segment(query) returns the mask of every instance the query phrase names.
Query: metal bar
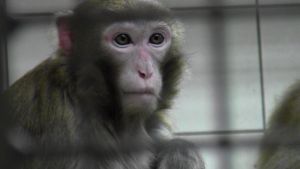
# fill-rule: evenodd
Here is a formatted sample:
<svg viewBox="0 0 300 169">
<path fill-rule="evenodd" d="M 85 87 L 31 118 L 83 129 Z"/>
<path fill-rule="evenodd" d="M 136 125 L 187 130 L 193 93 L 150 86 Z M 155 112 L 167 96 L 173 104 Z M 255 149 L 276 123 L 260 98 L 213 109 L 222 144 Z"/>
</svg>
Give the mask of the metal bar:
<svg viewBox="0 0 300 169">
<path fill-rule="evenodd" d="M 0 18 L 1 25 L 0 32 L 0 39 L 0 62 L 0 93 L 7 89 L 9 83 L 8 74 L 8 66 L 7 47 L 7 38 L 6 40 L 7 32 L 7 25 L 6 21 L 7 17 L 6 10 L 6 4 L 5 0 L 0 0 L 0 13 L 1 11 Z"/>
<path fill-rule="evenodd" d="M 264 78 L 263 61 L 262 45 L 261 32 L 261 26 L 260 11 L 259 0 L 257 0 L 255 1 L 256 5 L 256 20 L 257 38 L 258 51 L 259 63 L 260 80 L 261 98 L 262 110 L 263 128 L 266 129 L 266 116 L 265 99 L 265 92 L 264 87 L 265 89 Z"/>
<path fill-rule="evenodd" d="M 205 6 L 199 6 L 193 7 L 195 6 L 187 7 L 174 7 L 170 9 L 177 11 L 184 10 L 193 10 L 191 9 L 199 10 L 203 10 L 220 9 L 235 9 L 252 8 L 256 8 L 256 4 L 250 4 L 248 5 L 225 5 Z M 290 7 L 300 7 L 300 3 L 293 3 L 289 4 L 269 4 L 259 5 L 260 8 L 273 8 Z"/>
<path fill-rule="evenodd" d="M 177 136 L 189 136 L 206 135 L 219 135 L 236 134 L 243 134 L 258 133 L 262 133 L 265 131 L 261 129 L 252 130 L 248 129 L 250 130 L 225 130 L 211 131 L 195 132 L 180 132 L 174 133 L 176 137 Z"/>
<path fill-rule="evenodd" d="M 11 17 L 17 19 L 21 19 L 25 18 L 25 19 L 29 18 L 42 17 L 52 17 L 56 14 L 49 12 L 44 12 L 42 13 L 26 13 L 10 14 Z"/>
<path fill-rule="evenodd" d="M 228 62 L 227 50 L 228 48 L 226 41 L 227 36 L 224 30 L 225 24 L 225 15 L 223 10 L 219 10 L 215 8 L 210 11 L 210 21 L 209 25 L 210 25 L 211 42 L 210 46 L 213 46 L 212 51 L 211 51 L 213 59 L 211 63 L 211 67 L 213 71 L 213 77 L 214 91 L 213 96 L 215 104 L 213 112 L 215 117 L 215 122 L 218 126 L 218 128 L 224 128 L 226 129 L 230 127 L 232 117 L 230 117 L 228 95 L 228 83 L 227 79 L 228 73 L 228 68 L 226 63 Z M 230 147 L 231 143 L 228 137 L 221 137 L 217 139 L 220 144 L 215 146 L 225 149 L 218 154 L 220 161 L 218 168 L 228 169 L 232 169 L 232 158 L 227 153 L 231 151 L 228 147 Z M 209 2 L 213 3 L 219 4 L 223 2 L 222 0 L 214 0 Z M 224 148 L 224 144 L 229 145 L 225 147 Z"/>
<path fill-rule="evenodd" d="M 233 9 L 252 8 L 256 8 L 256 5 L 255 4 L 251 5 L 232 5 L 224 6 L 220 5 L 214 6 L 209 6 L 185 7 L 176 7 L 170 8 L 175 11 L 188 10 L 193 10 L 193 9 L 198 10 L 202 10 L 221 9 Z M 10 13 L 9 16 L 16 19 L 30 18 L 39 17 L 53 17 L 55 14 L 51 12 L 38 12 L 36 13 Z M 286 7 L 300 7 L 300 3 L 293 3 L 289 4 L 275 4 L 259 5 L 260 8 L 267 8 Z"/>
</svg>

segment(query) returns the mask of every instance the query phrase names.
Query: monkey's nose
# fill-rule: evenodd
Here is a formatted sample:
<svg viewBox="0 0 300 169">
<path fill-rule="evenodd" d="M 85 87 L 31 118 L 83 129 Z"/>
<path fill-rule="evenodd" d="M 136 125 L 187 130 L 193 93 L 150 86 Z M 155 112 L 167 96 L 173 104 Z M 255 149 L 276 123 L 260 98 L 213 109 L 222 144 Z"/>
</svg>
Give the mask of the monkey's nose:
<svg viewBox="0 0 300 169">
<path fill-rule="evenodd" d="M 148 79 L 150 79 L 152 77 L 153 73 L 151 72 L 146 72 L 138 70 L 138 73 L 141 78 L 145 80 Z"/>
</svg>

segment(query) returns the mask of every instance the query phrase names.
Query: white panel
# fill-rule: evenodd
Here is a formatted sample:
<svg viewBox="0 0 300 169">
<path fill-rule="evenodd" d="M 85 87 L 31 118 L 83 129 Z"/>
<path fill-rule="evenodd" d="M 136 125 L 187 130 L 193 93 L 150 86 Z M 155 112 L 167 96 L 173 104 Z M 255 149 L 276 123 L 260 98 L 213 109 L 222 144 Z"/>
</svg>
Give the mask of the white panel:
<svg viewBox="0 0 300 169">
<path fill-rule="evenodd" d="M 291 8 L 285 8 L 263 9 L 262 12 L 262 38 L 264 66 L 265 80 L 266 108 L 267 113 L 268 117 L 269 117 L 276 104 L 281 100 L 283 94 L 288 88 L 292 84 L 298 79 L 300 79 L 300 74 L 299 76 L 300 68 L 300 18 L 300 7 L 293 7 Z"/>
<path fill-rule="evenodd" d="M 262 134 L 235 134 L 231 135 L 219 135 L 197 136 L 187 136 L 181 137 L 191 141 L 198 145 L 199 145 L 199 150 L 204 160 L 206 169 L 254 169 L 258 159 L 259 155 L 259 149 L 261 141 Z M 225 138 L 231 142 L 226 146 L 219 141 Z"/>
<path fill-rule="evenodd" d="M 198 7 L 202 7 L 219 6 L 227 6 L 246 5 L 253 5 L 255 4 L 255 0 L 160 0 L 169 7 L 178 8 Z"/>
<path fill-rule="evenodd" d="M 50 41 L 55 41 L 55 32 L 51 32 L 56 29 L 50 29 L 51 26 L 50 23 L 32 23 L 30 24 L 26 24 L 21 27 L 14 35 L 9 41 L 8 50 L 9 74 L 10 84 L 11 84 L 26 72 L 31 69 L 39 63 L 46 58 L 50 56 L 55 49 L 55 45 L 51 45 Z"/>
<path fill-rule="evenodd" d="M 182 87 L 183 89 L 172 110 L 170 110 L 170 114 L 174 122 L 176 132 L 210 131 L 217 130 L 262 129 L 262 121 L 261 102 L 257 46 L 254 10 L 243 10 L 226 10 L 223 17 L 217 17 L 220 15 L 213 15 L 209 10 L 205 11 L 195 11 L 177 13 L 186 28 L 186 42 L 184 45 L 188 58 L 190 66 L 189 72 L 183 82 Z"/>
<path fill-rule="evenodd" d="M 35 13 L 54 12 L 72 9 L 75 4 L 76 0 L 8 0 L 7 3 L 8 11 L 11 13 Z"/>
<path fill-rule="evenodd" d="M 196 11 L 176 13 L 184 22 L 187 36 L 185 45 L 185 50 L 188 56 L 190 69 L 183 83 L 183 90 L 174 107 L 170 112 L 172 118 L 175 124 L 175 132 L 204 131 L 242 129 L 260 129 L 262 126 L 258 66 L 258 59 L 257 55 L 254 11 L 250 10 L 226 10 L 223 20 L 213 15 L 208 11 Z M 47 57 L 56 49 L 50 45 L 51 38 L 49 24 L 36 24 L 32 25 L 28 24 L 18 31 L 12 39 L 9 46 L 10 82 L 12 83 L 23 74 Z M 219 101 L 225 102 L 220 106 Z M 218 67 L 224 67 L 218 71 Z M 223 61 L 217 65 L 218 61 Z"/>
</svg>

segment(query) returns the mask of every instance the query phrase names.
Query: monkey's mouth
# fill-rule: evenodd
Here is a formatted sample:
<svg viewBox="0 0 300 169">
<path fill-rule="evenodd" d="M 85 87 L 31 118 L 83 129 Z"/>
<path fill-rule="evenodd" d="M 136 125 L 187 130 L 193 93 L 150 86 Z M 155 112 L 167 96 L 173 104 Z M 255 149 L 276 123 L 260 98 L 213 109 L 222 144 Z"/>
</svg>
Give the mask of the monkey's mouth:
<svg viewBox="0 0 300 169">
<path fill-rule="evenodd" d="M 136 90 L 128 91 L 123 91 L 123 94 L 126 95 L 142 95 L 140 96 L 145 95 L 156 96 L 156 95 L 153 89 L 144 89 L 140 90 Z"/>
</svg>

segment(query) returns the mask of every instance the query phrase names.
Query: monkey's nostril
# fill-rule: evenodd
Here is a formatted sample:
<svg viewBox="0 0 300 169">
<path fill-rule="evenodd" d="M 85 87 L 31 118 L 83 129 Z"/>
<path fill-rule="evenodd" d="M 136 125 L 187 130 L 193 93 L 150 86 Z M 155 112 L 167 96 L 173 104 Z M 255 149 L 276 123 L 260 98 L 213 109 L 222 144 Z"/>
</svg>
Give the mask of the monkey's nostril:
<svg viewBox="0 0 300 169">
<path fill-rule="evenodd" d="M 139 76 L 143 79 L 147 79 L 151 78 L 153 73 L 151 72 L 147 73 L 149 72 L 144 72 L 139 70 L 138 72 Z"/>
<path fill-rule="evenodd" d="M 138 72 L 140 77 L 144 79 L 146 78 L 146 73 L 139 71 Z"/>
</svg>

